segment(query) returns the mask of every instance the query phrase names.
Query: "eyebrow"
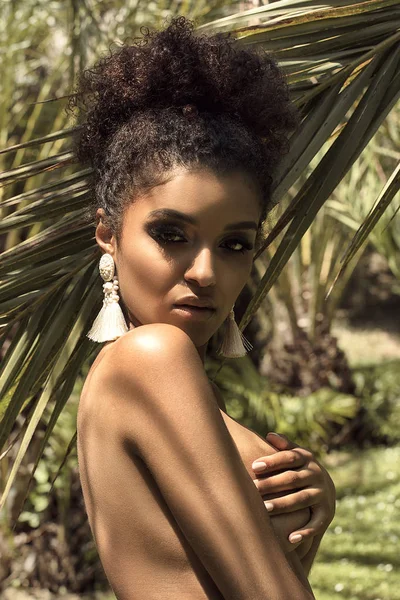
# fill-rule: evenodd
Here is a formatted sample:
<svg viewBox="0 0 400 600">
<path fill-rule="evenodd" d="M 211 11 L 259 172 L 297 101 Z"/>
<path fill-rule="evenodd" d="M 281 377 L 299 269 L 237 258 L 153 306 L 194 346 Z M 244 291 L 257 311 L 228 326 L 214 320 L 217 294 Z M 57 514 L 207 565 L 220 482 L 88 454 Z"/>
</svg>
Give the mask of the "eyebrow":
<svg viewBox="0 0 400 600">
<path fill-rule="evenodd" d="M 158 209 L 150 212 L 148 215 L 150 217 L 170 217 L 184 221 L 192 225 L 197 225 L 197 220 L 190 216 L 180 212 L 173 209 Z M 253 229 L 257 231 L 258 227 L 257 223 L 253 221 L 242 221 L 240 222 L 232 223 L 225 226 L 224 230 L 247 229 Z"/>
</svg>

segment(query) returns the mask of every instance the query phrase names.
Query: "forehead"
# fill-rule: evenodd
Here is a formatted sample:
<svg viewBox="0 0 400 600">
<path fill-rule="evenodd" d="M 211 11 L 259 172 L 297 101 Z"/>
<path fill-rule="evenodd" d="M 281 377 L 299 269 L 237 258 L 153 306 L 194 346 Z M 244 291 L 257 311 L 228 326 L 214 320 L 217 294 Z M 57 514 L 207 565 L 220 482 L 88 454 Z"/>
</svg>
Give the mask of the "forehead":
<svg viewBox="0 0 400 600">
<path fill-rule="evenodd" d="M 258 222 L 261 210 L 260 201 L 260 196 L 255 186 L 251 184 L 248 176 L 239 172 L 222 175 L 218 175 L 207 169 L 189 170 L 180 168 L 173 171 L 167 181 L 155 187 L 147 193 L 140 196 L 128 207 L 125 216 L 127 221 L 147 218 L 152 211 L 163 208 L 167 208 L 179 211 L 194 217 L 199 223 L 203 223 L 209 226 L 214 222 L 225 224 L 235 221 L 253 220 Z"/>
</svg>

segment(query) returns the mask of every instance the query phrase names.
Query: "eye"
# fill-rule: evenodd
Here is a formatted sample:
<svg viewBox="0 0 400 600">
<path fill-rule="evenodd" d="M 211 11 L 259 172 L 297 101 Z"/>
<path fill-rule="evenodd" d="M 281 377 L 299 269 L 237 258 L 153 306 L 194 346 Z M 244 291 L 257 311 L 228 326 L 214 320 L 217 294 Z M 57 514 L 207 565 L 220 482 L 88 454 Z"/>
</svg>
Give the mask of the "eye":
<svg viewBox="0 0 400 600">
<path fill-rule="evenodd" d="M 249 251 L 253 249 L 253 247 L 247 240 L 234 238 L 226 242 L 227 244 L 231 244 L 234 246 L 240 245 L 243 248 L 228 248 L 230 251 L 235 252 L 239 252 L 244 254 L 247 251 Z"/>
<path fill-rule="evenodd" d="M 150 235 L 159 243 L 164 245 L 168 244 L 183 243 L 187 241 L 182 230 L 178 227 L 170 224 L 160 223 L 148 226 L 147 229 Z M 224 242 L 223 248 L 227 249 L 230 252 L 237 253 L 239 252 L 243 254 L 248 251 L 252 250 L 254 246 L 245 239 L 238 238 L 234 238 Z M 240 248 L 228 247 L 231 246 L 241 246 Z"/>
<path fill-rule="evenodd" d="M 183 236 L 183 232 L 178 228 L 170 225 L 160 224 L 157 225 L 153 225 L 148 228 L 149 233 L 159 242 L 164 244 L 171 243 L 181 243 L 187 241 Z M 171 238 L 173 238 L 182 238 L 179 240 Z"/>
</svg>

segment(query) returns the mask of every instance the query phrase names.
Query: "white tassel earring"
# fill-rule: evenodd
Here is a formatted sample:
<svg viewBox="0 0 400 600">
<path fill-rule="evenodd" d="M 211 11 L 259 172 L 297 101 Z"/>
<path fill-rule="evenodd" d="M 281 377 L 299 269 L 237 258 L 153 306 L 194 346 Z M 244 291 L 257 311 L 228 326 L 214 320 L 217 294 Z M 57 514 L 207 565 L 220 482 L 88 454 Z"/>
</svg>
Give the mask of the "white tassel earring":
<svg viewBox="0 0 400 600">
<path fill-rule="evenodd" d="M 236 358 L 245 356 L 247 352 L 253 348 L 252 344 L 247 340 L 240 330 L 235 320 L 233 306 L 228 317 L 228 322 L 225 323 L 225 334 L 221 345 L 217 353 L 222 356 L 230 358 Z"/>
<path fill-rule="evenodd" d="M 112 341 L 129 331 L 121 308 L 119 302 L 118 290 L 119 288 L 117 276 L 115 274 L 115 264 L 112 255 L 104 253 L 99 262 L 99 269 L 101 277 L 106 283 L 103 284 L 104 297 L 103 301 L 103 305 L 90 330 L 86 336 L 93 341 L 98 342 Z"/>
</svg>

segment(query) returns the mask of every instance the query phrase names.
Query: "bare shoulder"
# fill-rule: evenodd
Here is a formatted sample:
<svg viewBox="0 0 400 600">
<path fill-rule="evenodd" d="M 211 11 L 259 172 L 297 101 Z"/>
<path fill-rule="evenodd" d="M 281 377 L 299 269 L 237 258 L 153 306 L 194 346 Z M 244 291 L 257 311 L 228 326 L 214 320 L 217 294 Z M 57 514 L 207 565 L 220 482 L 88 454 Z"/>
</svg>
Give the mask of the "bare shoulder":
<svg viewBox="0 0 400 600">
<path fill-rule="evenodd" d="M 119 438 L 124 441 L 124 445 L 139 456 L 143 456 L 148 444 L 158 438 L 153 435 L 156 422 L 160 421 L 167 428 L 178 436 L 182 434 L 183 412 L 190 421 L 197 422 L 200 414 L 206 415 L 210 422 L 215 422 L 219 414 L 218 404 L 198 352 L 190 337 L 183 330 L 168 324 L 148 324 L 131 331 L 120 338 L 109 349 L 103 360 L 104 364 L 98 387 L 102 392 L 108 406 L 113 406 L 113 414 L 116 420 Z"/>
<path fill-rule="evenodd" d="M 135 367 L 135 371 L 142 366 L 148 367 L 148 360 L 155 361 L 158 359 L 170 362 L 177 359 L 181 355 L 189 356 L 198 354 L 196 349 L 191 339 L 184 331 L 173 325 L 165 323 L 153 323 L 140 326 L 130 331 L 116 340 L 112 345 L 107 353 L 107 359 L 106 364 L 111 363 L 119 369 L 133 371 L 133 366 Z"/>
<path fill-rule="evenodd" d="M 127 333 L 111 345 L 103 359 L 101 378 L 104 386 L 122 408 L 134 404 L 137 410 L 141 403 L 149 410 L 152 405 L 157 406 L 161 403 L 167 402 L 169 398 L 179 390 L 185 396 L 197 389 L 209 386 L 208 379 L 203 364 L 196 348 L 191 339 L 184 331 L 173 325 L 161 323 L 143 325 Z"/>
</svg>

